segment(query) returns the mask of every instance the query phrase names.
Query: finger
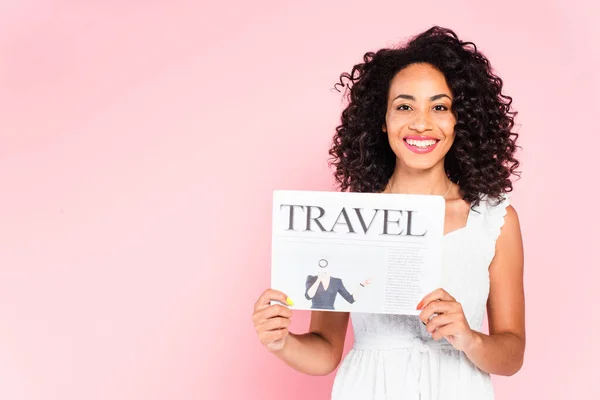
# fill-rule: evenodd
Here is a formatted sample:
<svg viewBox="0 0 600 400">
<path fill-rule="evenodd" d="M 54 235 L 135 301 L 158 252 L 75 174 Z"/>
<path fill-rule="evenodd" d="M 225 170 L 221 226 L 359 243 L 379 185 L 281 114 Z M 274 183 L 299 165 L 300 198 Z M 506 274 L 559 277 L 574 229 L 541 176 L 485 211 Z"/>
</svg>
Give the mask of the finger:
<svg viewBox="0 0 600 400">
<path fill-rule="evenodd" d="M 267 344 L 281 340 L 287 336 L 289 332 L 286 328 L 264 332 L 261 334 L 259 338 L 262 344 L 267 345 Z"/>
<path fill-rule="evenodd" d="M 269 306 L 271 301 L 276 300 L 274 301 L 279 301 L 284 304 L 287 304 L 288 300 L 288 296 L 284 293 L 280 291 L 272 289 L 266 289 L 263 293 L 259 298 L 255 304 L 254 309 L 256 311 L 265 308 Z"/>
<path fill-rule="evenodd" d="M 279 317 L 287 318 L 291 317 L 292 313 L 290 309 L 284 306 L 277 304 L 273 304 L 275 305 L 270 305 L 264 308 L 259 309 L 252 314 L 252 319 L 256 328 L 270 318 Z"/>
<path fill-rule="evenodd" d="M 430 303 L 437 300 L 442 301 L 455 301 L 454 297 L 453 297 L 443 289 L 439 288 L 425 296 L 417 306 L 418 311 L 419 310 L 426 306 Z"/>
<path fill-rule="evenodd" d="M 448 302 L 444 301 L 435 301 L 428 304 L 421 312 L 419 316 L 422 322 L 427 323 L 434 314 L 438 314 L 449 313 L 456 309 L 455 303 Z"/>
<path fill-rule="evenodd" d="M 432 338 L 435 340 L 439 340 L 448 336 L 452 336 L 458 333 L 460 328 L 458 323 L 454 322 L 440 328 L 432 334 Z"/>
<path fill-rule="evenodd" d="M 276 317 L 290 318 L 292 315 L 292 311 L 287 307 L 281 305 L 275 304 L 277 305 L 272 305 L 258 311 L 254 314 L 253 319 L 256 326 L 263 324 L 265 320 Z"/>
<path fill-rule="evenodd" d="M 438 329 L 454 322 L 458 319 L 456 314 L 442 314 L 434 317 L 430 319 L 426 325 L 426 329 L 429 333 L 433 333 Z"/>
<path fill-rule="evenodd" d="M 279 329 L 288 328 L 291 322 L 289 318 L 278 317 L 274 317 L 263 321 L 260 325 L 257 326 L 257 330 L 262 332 L 267 331 L 277 330 Z"/>
</svg>

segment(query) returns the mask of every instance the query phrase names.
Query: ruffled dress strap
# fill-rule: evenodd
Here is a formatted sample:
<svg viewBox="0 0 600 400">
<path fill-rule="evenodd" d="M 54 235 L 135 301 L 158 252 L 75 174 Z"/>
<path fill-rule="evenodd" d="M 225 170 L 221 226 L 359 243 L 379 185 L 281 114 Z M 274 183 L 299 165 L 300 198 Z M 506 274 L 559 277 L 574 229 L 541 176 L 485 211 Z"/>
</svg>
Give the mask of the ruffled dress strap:
<svg viewBox="0 0 600 400">
<path fill-rule="evenodd" d="M 495 244 L 501 232 L 501 230 L 505 222 L 505 217 L 507 213 L 507 208 L 511 203 L 511 199 L 510 194 L 503 194 L 500 198 L 494 199 L 485 197 L 481 202 L 478 208 L 481 210 L 484 221 L 485 231 L 494 244 Z"/>
</svg>

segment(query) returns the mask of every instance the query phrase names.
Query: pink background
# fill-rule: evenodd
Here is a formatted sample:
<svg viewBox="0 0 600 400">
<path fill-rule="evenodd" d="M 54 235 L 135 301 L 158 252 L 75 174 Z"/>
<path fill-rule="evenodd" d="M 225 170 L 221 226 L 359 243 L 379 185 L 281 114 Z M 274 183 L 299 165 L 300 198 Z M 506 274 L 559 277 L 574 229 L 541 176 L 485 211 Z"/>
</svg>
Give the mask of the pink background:
<svg viewBox="0 0 600 400">
<path fill-rule="evenodd" d="M 303 1 L 202 2 L 160 1 L 25 1 L 3 1 L 0 6 L 0 327 L 0 398 L 9 400 L 295 399 L 327 399 L 333 376 L 310 378 L 288 369 L 259 346 L 250 319 L 254 300 L 269 285 L 270 205 L 272 189 L 332 189 L 332 179 L 327 164 L 327 149 L 342 106 L 339 94 L 330 90 L 341 71 L 347 71 L 369 50 L 375 50 L 438 24 L 454 28 L 462 38 L 472 40 L 489 56 L 515 100 L 521 137 L 523 178 L 517 184 L 513 200 L 521 218 L 526 250 L 526 278 L 528 345 L 525 364 L 518 376 L 494 379 L 499 399 L 549 399 L 600 398 L 598 360 L 600 353 L 598 246 L 598 120 L 600 101 L 598 8 L 592 1 L 493 2 Z M 293 329 L 306 330 L 308 313 L 295 314 Z M 227 206 L 235 212 L 217 212 Z"/>
</svg>

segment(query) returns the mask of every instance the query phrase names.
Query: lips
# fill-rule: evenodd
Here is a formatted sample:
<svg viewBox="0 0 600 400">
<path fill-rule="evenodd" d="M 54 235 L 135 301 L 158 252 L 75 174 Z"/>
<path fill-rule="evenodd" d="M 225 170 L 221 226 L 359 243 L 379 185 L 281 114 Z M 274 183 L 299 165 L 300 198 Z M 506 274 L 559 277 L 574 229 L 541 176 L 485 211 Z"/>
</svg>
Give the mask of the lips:
<svg viewBox="0 0 600 400">
<path fill-rule="evenodd" d="M 432 137 L 424 136 L 408 136 L 402 139 L 407 148 L 413 152 L 419 154 L 424 154 L 433 151 L 439 142 L 440 140 Z"/>
</svg>

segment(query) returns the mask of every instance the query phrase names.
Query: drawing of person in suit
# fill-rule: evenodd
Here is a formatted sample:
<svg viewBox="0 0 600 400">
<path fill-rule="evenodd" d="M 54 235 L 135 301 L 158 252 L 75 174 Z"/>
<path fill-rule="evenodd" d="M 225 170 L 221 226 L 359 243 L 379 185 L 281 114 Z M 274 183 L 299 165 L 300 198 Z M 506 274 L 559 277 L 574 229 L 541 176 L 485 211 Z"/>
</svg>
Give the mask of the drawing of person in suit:
<svg viewBox="0 0 600 400">
<path fill-rule="evenodd" d="M 370 283 L 370 279 L 361 282 L 359 287 L 351 294 L 344 285 L 342 279 L 331 276 L 328 267 L 328 260 L 322 259 L 318 262 L 319 268 L 317 275 L 309 275 L 306 280 L 306 287 L 305 296 L 308 300 L 312 300 L 312 309 L 335 310 L 334 305 L 337 295 L 340 294 L 348 303 L 353 304 L 356 300 L 357 295 L 359 291 Z"/>
</svg>

